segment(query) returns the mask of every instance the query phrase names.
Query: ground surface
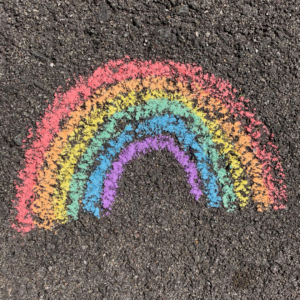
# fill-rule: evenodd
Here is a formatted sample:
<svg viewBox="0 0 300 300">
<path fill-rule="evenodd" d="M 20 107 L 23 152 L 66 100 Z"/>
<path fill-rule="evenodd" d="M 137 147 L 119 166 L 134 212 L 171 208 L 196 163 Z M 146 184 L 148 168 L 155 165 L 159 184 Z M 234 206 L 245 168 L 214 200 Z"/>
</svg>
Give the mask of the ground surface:
<svg viewBox="0 0 300 300">
<path fill-rule="evenodd" d="M 299 1 L 218 1 L 136 0 L 78 1 L 0 0 L 0 124 L 1 128 L 0 232 L 0 299 L 300 299 L 299 210 L 299 175 L 300 69 L 300 26 Z M 228 215 L 222 210 L 209 209 L 192 199 L 185 183 L 183 171 L 172 157 L 162 152 L 153 153 L 129 164 L 120 186 L 123 196 L 118 198 L 112 216 L 99 220 L 82 213 L 79 220 L 60 227 L 54 232 L 33 231 L 23 238 L 10 229 L 11 201 L 15 196 L 14 183 L 24 154 L 20 147 L 22 139 L 26 136 L 26 126 L 32 127 L 42 113 L 59 85 L 66 90 L 66 79 L 88 74 L 96 67 L 112 59 L 126 56 L 143 59 L 158 58 L 199 64 L 207 71 L 230 81 L 240 94 L 250 99 L 253 108 L 275 136 L 275 141 L 279 148 L 287 178 L 289 201 L 288 210 L 260 214 L 251 209 Z M 137 187 L 132 174 L 137 174 L 141 179 Z M 170 187 L 167 192 L 162 188 L 164 184 Z M 158 178 L 165 178 L 160 184 Z"/>
</svg>

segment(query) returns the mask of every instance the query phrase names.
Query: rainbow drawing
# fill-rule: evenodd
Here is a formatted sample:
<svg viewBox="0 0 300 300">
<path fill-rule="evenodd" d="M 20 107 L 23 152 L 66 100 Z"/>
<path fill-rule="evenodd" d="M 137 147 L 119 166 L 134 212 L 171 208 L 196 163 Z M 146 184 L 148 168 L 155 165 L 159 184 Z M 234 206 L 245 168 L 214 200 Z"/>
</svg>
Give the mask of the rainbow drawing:
<svg viewBox="0 0 300 300">
<path fill-rule="evenodd" d="M 229 211 L 245 208 L 250 201 L 255 204 L 260 212 L 270 209 L 284 209 L 287 199 L 287 194 L 284 182 L 285 177 L 277 148 L 272 142 L 273 137 L 267 128 L 248 108 L 249 100 L 236 96 L 237 91 L 227 82 L 212 75 L 204 74 L 201 67 L 195 65 L 178 63 L 171 61 L 147 61 L 131 60 L 127 57 L 120 60 L 110 62 L 99 68 L 88 78 L 79 78 L 75 86 L 64 93 L 57 91 L 52 105 L 48 106 L 42 119 L 37 122 L 37 127 L 34 132 L 30 129 L 26 145 L 24 166 L 19 175 L 20 183 L 16 185 L 16 198 L 13 202 L 17 213 L 15 222 L 12 226 L 17 230 L 24 233 L 36 228 L 52 229 L 56 224 L 65 224 L 68 220 L 77 219 L 80 209 L 100 218 L 101 211 L 107 215 L 112 208 L 117 193 L 118 182 L 128 162 L 146 153 L 164 149 L 170 152 L 186 172 L 186 179 L 190 186 L 190 192 L 198 202 L 205 193 L 208 207 L 222 207 Z"/>
</svg>

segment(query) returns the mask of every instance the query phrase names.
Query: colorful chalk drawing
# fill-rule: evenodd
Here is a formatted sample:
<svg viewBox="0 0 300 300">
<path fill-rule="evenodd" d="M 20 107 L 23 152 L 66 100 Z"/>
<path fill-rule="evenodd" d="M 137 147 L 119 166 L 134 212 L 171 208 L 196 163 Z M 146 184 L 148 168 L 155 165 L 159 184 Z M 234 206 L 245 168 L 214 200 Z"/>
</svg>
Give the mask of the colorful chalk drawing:
<svg viewBox="0 0 300 300">
<path fill-rule="evenodd" d="M 70 220 L 77 219 L 80 209 L 99 218 L 103 209 L 103 215 L 109 214 L 117 194 L 118 182 L 128 162 L 146 153 L 164 149 L 170 152 L 186 172 L 186 179 L 190 186 L 190 192 L 197 201 L 201 201 L 201 196 L 205 193 L 208 207 L 218 207 L 231 211 L 246 208 L 250 202 L 255 203 L 258 211 L 284 209 L 287 201 L 286 187 L 284 183 L 285 175 L 281 164 L 277 146 L 272 143 L 273 137 L 267 128 L 248 107 L 249 100 L 237 96 L 237 92 L 228 82 L 202 72 L 202 68 L 196 65 L 178 63 L 171 61 L 158 62 L 131 60 L 127 57 L 121 60 L 111 61 L 99 68 L 88 78 L 79 78 L 75 86 L 64 93 L 56 92 L 52 105 L 48 106 L 42 119 L 37 122 L 35 132 L 30 128 L 26 145 L 24 167 L 19 173 L 20 184 L 16 184 L 16 197 L 13 201 L 17 214 L 13 227 L 24 234 L 34 228 L 52 229 L 56 224 L 63 224 Z"/>
</svg>

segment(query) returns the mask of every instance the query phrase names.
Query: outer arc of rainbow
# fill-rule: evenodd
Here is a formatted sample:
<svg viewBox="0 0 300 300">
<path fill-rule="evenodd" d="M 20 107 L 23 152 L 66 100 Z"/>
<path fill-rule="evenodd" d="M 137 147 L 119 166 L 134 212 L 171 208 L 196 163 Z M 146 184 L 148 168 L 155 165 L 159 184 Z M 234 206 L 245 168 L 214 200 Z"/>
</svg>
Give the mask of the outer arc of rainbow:
<svg viewBox="0 0 300 300">
<path fill-rule="evenodd" d="M 167 113 L 171 113 L 179 117 L 191 118 L 193 121 L 184 125 L 196 136 L 203 135 L 197 141 L 208 155 L 212 163 L 213 168 L 217 176 L 223 191 L 223 203 L 226 208 L 230 208 L 236 198 L 231 181 L 227 176 L 225 169 L 219 167 L 218 162 L 220 158 L 218 153 L 215 149 L 215 145 L 212 141 L 210 136 L 205 127 L 201 126 L 201 121 L 198 116 L 191 114 L 189 109 L 177 101 L 175 96 L 175 99 L 171 101 L 164 99 L 149 99 L 147 103 L 143 105 L 131 107 L 126 111 L 122 111 L 115 113 L 103 127 L 101 131 L 94 136 L 90 144 L 77 165 L 77 172 L 74 173 L 70 184 L 70 193 L 69 195 L 72 202 L 68 207 L 69 211 L 68 215 L 76 216 L 79 209 L 78 201 L 84 197 L 84 187 L 86 182 L 90 182 L 87 170 L 92 167 L 93 162 L 92 158 L 98 153 L 104 143 L 113 143 L 107 139 L 114 139 L 118 134 L 115 129 L 119 122 L 128 121 L 134 119 L 137 123 L 141 120 L 155 117 L 157 115 L 163 115 Z M 99 164 L 102 159 L 99 158 Z"/>
<path fill-rule="evenodd" d="M 84 197 L 82 201 L 84 205 L 84 209 L 95 214 L 95 216 L 99 217 L 98 211 L 95 208 L 94 204 L 99 203 L 102 187 L 102 180 L 110 167 L 114 157 L 119 155 L 126 143 L 132 143 L 135 132 L 140 139 L 149 136 L 163 135 L 165 132 L 169 134 L 175 134 L 185 151 L 190 147 L 196 152 L 194 154 L 197 159 L 197 168 L 201 173 L 201 177 L 205 182 L 204 186 L 209 200 L 209 205 L 212 207 L 219 207 L 222 200 L 218 193 L 217 177 L 212 173 L 210 172 L 207 164 L 209 159 L 195 138 L 195 134 L 191 133 L 186 127 L 184 122 L 176 116 L 166 114 L 164 115 L 157 115 L 143 122 L 139 122 L 136 130 L 133 129 L 131 124 L 127 125 L 122 133 L 114 140 L 109 140 L 110 147 L 102 154 L 97 158 L 100 163 L 92 173 L 89 179 Z M 229 206 L 227 202 L 227 207 Z"/>
<path fill-rule="evenodd" d="M 66 199 L 69 183 L 76 164 L 78 159 L 85 150 L 86 148 L 86 143 L 90 140 L 100 124 L 104 122 L 104 117 L 109 117 L 117 111 L 122 110 L 127 107 L 135 104 L 138 100 L 131 96 L 119 101 L 109 99 L 107 103 L 113 102 L 113 105 L 108 105 L 108 110 L 98 109 L 92 112 L 90 117 L 80 123 L 82 128 L 81 130 L 75 129 L 70 138 L 74 137 L 80 142 L 74 146 L 69 141 L 65 146 L 62 155 L 68 155 L 69 159 L 65 162 L 61 158 L 60 163 L 61 167 L 60 172 L 56 178 L 58 182 L 63 181 L 60 190 L 56 189 L 54 191 L 54 208 L 56 211 L 56 219 L 65 222 L 67 217 L 59 212 L 63 210 L 66 201 L 60 199 Z M 196 114 L 202 119 L 214 136 L 214 142 L 221 144 L 224 149 L 220 151 L 228 156 L 229 161 L 232 168 L 231 169 L 234 179 L 237 179 L 244 173 L 237 158 L 238 154 L 232 145 L 224 139 L 222 132 L 216 123 L 206 120 L 205 114 L 192 108 L 192 104 L 186 98 L 181 98 L 180 100 Z M 248 197 L 241 194 L 240 191 L 242 191 L 247 195 L 249 192 L 248 181 L 243 180 L 237 184 L 237 194 L 241 202 L 242 207 L 247 204 Z"/>
<path fill-rule="evenodd" d="M 151 76 L 163 76 L 174 79 L 181 82 L 194 82 L 203 88 L 208 94 L 213 95 L 222 100 L 222 104 L 227 108 L 234 117 L 244 119 L 251 125 L 243 125 L 251 138 L 251 146 L 252 150 L 256 150 L 256 155 L 263 167 L 264 182 L 268 188 L 269 195 L 272 200 L 270 203 L 274 203 L 274 209 L 281 209 L 286 207 L 281 203 L 285 203 L 287 199 L 286 187 L 283 183 L 285 176 L 283 169 L 280 162 L 280 157 L 277 148 L 271 141 L 265 145 L 261 145 L 260 132 L 263 131 L 270 135 L 266 127 L 262 122 L 255 119 L 255 115 L 248 110 L 247 105 L 249 101 L 242 97 L 238 98 L 235 96 L 236 90 L 234 90 L 228 82 L 221 79 L 216 79 L 215 75 L 204 75 L 201 67 L 195 65 L 175 63 L 171 61 L 157 62 L 131 60 L 127 57 L 116 61 L 110 61 L 103 67 L 99 67 L 88 80 L 80 77 L 75 86 L 67 92 L 63 94 L 58 91 L 51 106 L 49 105 L 41 122 L 37 122 L 37 128 L 35 132 L 35 138 L 32 143 L 30 148 L 25 151 L 25 166 L 19 173 L 19 178 L 22 184 L 16 185 L 17 192 L 16 197 L 17 201 L 13 200 L 14 207 L 17 211 L 16 222 L 11 226 L 18 231 L 25 233 L 34 228 L 30 203 L 34 201 L 34 186 L 37 181 L 37 175 L 43 164 L 44 156 L 47 152 L 54 136 L 60 132 L 60 121 L 67 117 L 71 117 L 72 113 L 93 94 L 96 89 L 104 85 L 113 84 L 130 79 L 143 78 Z M 269 172 L 269 167 L 277 173 L 280 179 L 276 178 L 273 172 Z M 32 138 L 32 131 L 29 130 L 28 140 Z M 274 169 L 272 165 L 274 161 L 276 165 Z"/>
</svg>

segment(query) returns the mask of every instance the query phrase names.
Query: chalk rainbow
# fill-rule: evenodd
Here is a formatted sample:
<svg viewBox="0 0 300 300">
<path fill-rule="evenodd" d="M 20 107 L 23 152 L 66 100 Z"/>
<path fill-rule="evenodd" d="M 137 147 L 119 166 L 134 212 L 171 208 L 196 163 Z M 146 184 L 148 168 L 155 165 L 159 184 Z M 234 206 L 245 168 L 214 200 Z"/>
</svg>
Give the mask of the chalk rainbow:
<svg viewBox="0 0 300 300">
<path fill-rule="evenodd" d="M 196 65 L 176 63 L 172 61 L 157 62 L 132 60 L 127 58 L 110 62 L 99 68 L 88 78 L 79 78 L 77 84 L 64 93 L 57 91 L 52 105 L 49 105 L 43 117 L 37 124 L 35 132 L 29 131 L 24 167 L 19 174 L 20 184 L 16 184 L 17 191 L 14 206 L 17 211 L 16 221 L 12 226 L 17 230 L 24 233 L 35 227 L 50 229 L 57 224 L 76 219 L 81 208 L 99 218 L 102 209 L 111 210 L 117 193 L 118 182 L 128 162 L 148 152 L 165 149 L 171 153 L 185 171 L 191 194 L 199 201 L 204 193 L 210 207 L 223 207 L 230 212 L 245 207 L 252 200 L 261 212 L 271 208 L 276 210 L 285 208 L 287 198 L 286 187 L 283 183 L 285 178 L 277 147 L 272 142 L 273 137 L 267 128 L 248 108 L 249 100 L 236 96 L 236 90 L 227 82 L 217 78 L 213 75 L 204 74 L 201 67 Z"/>
</svg>

